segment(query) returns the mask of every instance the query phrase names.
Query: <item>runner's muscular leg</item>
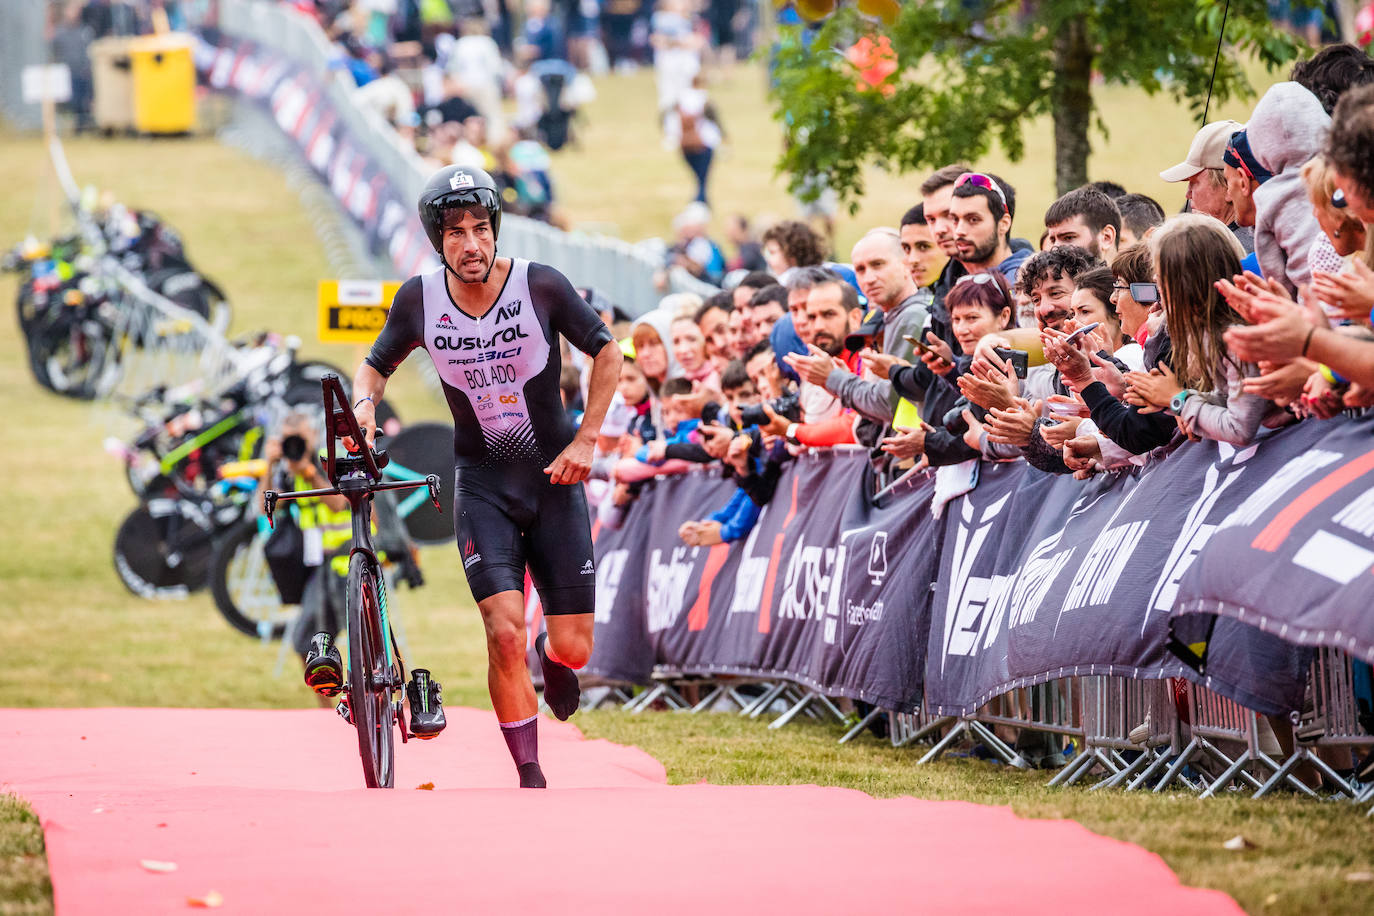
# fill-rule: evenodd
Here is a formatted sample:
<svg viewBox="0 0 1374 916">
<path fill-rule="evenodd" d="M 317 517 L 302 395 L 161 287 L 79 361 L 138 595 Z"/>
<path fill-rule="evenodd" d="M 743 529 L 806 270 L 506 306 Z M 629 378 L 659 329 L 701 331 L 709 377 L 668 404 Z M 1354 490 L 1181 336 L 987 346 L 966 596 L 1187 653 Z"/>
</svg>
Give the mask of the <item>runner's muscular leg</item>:
<svg viewBox="0 0 1374 916">
<path fill-rule="evenodd" d="M 525 601 L 523 592 L 507 589 L 479 602 L 487 639 L 489 662 L 488 683 L 494 709 L 499 722 L 516 722 L 536 715 L 538 707 L 526 661 Z M 590 644 L 590 614 L 586 614 L 589 626 L 588 646 Z"/>
<path fill-rule="evenodd" d="M 593 612 L 586 613 L 549 615 L 544 618 L 548 633 L 546 649 L 553 659 L 570 668 L 580 669 L 589 661 L 593 645 Z"/>
</svg>

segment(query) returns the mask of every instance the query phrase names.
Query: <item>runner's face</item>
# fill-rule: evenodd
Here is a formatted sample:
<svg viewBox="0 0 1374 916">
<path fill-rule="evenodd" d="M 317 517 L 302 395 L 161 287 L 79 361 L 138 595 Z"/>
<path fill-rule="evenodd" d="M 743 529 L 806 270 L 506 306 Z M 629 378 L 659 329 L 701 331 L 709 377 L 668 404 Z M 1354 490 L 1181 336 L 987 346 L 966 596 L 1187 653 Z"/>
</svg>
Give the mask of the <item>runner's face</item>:
<svg viewBox="0 0 1374 916">
<path fill-rule="evenodd" d="M 480 208 L 456 209 L 444 211 L 443 252 L 445 260 L 463 282 L 481 282 L 487 276 L 495 255 L 496 242 L 492 233 L 490 221 Z"/>
</svg>

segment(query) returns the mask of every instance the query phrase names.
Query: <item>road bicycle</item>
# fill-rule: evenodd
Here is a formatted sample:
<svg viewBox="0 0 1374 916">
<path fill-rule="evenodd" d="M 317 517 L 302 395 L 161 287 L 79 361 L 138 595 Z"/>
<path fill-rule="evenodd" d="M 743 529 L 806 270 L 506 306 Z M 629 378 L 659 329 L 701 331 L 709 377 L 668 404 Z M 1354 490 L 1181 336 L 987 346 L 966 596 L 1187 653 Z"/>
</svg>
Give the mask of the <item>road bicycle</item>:
<svg viewBox="0 0 1374 916">
<path fill-rule="evenodd" d="M 349 555 L 346 612 L 348 639 L 347 679 L 338 711 L 355 726 L 366 785 L 370 788 L 391 788 L 394 784 L 394 728 L 399 731 L 403 743 L 412 737 L 406 724 L 404 708 L 406 669 L 389 620 L 385 580 L 370 537 L 373 494 L 387 490 L 411 490 L 427 486 L 432 504 L 439 510 L 439 477 L 432 474 L 415 481 L 384 481 L 382 471 L 389 462 L 385 451 L 369 448 L 337 375 L 327 374 L 321 380 L 326 421 L 326 474 L 332 487 L 312 490 L 284 492 L 264 491 L 264 512 L 271 526 L 278 501 L 335 495 L 346 497 L 351 509 L 352 545 Z M 355 448 L 342 457 L 336 457 L 336 440 L 350 438 Z"/>
</svg>

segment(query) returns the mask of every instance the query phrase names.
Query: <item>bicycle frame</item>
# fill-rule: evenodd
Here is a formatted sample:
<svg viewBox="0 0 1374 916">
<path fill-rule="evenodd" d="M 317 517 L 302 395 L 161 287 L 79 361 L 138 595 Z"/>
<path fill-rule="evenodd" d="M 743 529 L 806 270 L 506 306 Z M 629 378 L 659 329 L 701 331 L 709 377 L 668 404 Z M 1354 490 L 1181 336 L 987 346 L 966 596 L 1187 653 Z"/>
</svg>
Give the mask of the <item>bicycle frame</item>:
<svg viewBox="0 0 1374 916">
<path fill-rule="evenodd" d="M 348 685 L 348 709 L 359 735 L 368 785 L 391 786 L 391 776 L 376 777 L 377 747 L 366 751 L 366 735 L 383 734 L 384 757 L 390 760 L 390 729 L 393 723 L 399 727 L 403 743 L 409 738 L 402 703 L 394 699 L 394 692 L 405 688 L 406 667 L 395 644 L 388 614 L 385 580 L 371 540 L 372 498 L 378 490 L 416 489 L 427 485 L 433 505 L 438 509 L 439 478 L 432 474 L 421 480 L 383 481 L 382 470 L 389 463 L 385 452 L 370 449 L 336 374 L 325 374 L 321 380 L 327 424 L 326 472 L 332 485 L 328 488 L 282 493 L 270 490 L 264 492 L 264 509 L 270 526 L 278 500 L 342 495 L 351 508 L 352 542 L 349 565 L 360 554 L 376 592 L 376 614 L 362 619 L 362 633 L 354 632 L 354 612 L 349 610 L 349 641 L 350 667 L 354 675 Z M 375 734 L 366 723 L 375 720 L 377 708 L 360 714 L 360 702 L 368 704 L 385 698 L 385 711 Z M 382 657 L 372 660 L 361 650 L 374 623 Z M 335 439 L 350 438 L 356 449 L 339 458 L 336 454 Z M 368 683 L 355 683 L 360 676 Z M 360 606 L 366 611 L 366 599 Z"/>
</svg>

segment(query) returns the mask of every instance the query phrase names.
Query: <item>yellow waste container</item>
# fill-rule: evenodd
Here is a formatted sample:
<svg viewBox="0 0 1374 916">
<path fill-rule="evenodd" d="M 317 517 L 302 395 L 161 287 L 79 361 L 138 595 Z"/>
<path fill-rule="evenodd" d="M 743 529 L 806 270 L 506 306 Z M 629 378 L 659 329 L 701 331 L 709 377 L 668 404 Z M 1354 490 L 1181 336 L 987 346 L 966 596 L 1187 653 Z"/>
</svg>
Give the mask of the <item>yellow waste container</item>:
<svg viewBox="0 0 1374 916">
<path fill-rule="evenodd" d="M 185 34 L 169 33 L 142 37 L 132 40 L 129 48 L 133 85 L 133 127 L 138 132 L 152 134 L 173 134 L 190 132 L 195 126 L 195 73 L 191 38 Z"/>
<path fill-rule="evenodd" d="M 88 49 L 92 67 L 93 87 L 92 114 L 97 127 L 106 131 L 127 131 L 134 127 L 132 70 L 129 49 L 132 39 L 125 37 L 108 37 L 93 41 Z"/>
</svg>

